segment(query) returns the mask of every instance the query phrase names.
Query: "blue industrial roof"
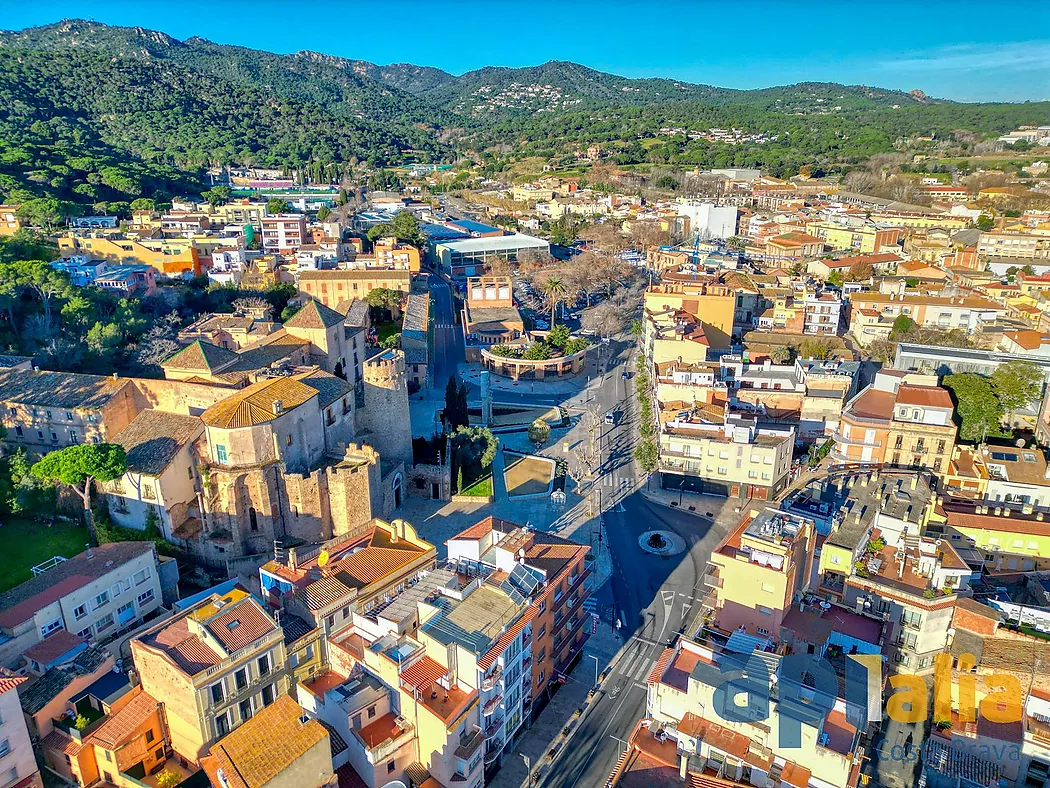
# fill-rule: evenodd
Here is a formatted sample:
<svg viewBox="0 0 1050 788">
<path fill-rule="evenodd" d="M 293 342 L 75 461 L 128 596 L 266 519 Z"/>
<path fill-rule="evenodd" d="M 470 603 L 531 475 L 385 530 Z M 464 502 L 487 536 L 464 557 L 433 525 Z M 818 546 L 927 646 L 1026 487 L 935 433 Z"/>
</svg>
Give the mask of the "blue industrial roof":
<svg viewBox="0 0 1050 788">
<path fill-rule="evenodd" d="M 123 695 L 132 688 L 128 675 L 120 672 L 110 671 L 99 678 L 79 693 L 71 698 L 70 702 L 74 704 L 85 697 L 91 696 L 102 702 L 109 703 Z"/>
<path fill-rule="evenodd" d="M 500 228 L 471 220 L 463 219 L 453 220 L 448 222 L 449 225 L 459 228 L 469 233 L 474 233 L 485 234 L 497 232 L 503 232 Z"/>
</svg>

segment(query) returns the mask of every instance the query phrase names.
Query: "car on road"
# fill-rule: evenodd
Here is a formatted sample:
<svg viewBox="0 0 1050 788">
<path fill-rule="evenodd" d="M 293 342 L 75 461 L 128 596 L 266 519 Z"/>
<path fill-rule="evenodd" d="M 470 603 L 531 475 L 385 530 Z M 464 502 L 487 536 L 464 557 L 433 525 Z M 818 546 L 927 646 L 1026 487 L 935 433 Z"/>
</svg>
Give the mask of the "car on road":
<svg viewBox="0 0 1050 788">
<path fill-rule="evenodd" d="M 608 425 L 615 425 L 616 421 L 616 415 L 615 411 L 610 411 L 605 414 L 604 422 Z"/>
<path fill-rule="evenodd" d="M 630 375 L 629 371 L 625 370 L 622 373 L 622 379 L 625 380 L 625 381 L 629 379 Z"/>
<path fill-rule="evenodd" d="M 550 328 L 550 322 L 543 320 L 537 320 L 536 325 L 537 329 L 546 330 Z"/>
</svg>

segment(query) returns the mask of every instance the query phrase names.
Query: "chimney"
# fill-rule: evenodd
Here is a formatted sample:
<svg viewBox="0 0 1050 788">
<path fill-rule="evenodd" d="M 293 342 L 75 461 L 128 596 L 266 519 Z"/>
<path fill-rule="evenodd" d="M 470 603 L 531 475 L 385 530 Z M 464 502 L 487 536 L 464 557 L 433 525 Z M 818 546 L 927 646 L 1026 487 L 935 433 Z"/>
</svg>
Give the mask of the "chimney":
<svg viewBox="0 0 1050 788">
<path fill-rule="evenodd" d="M 296 549 L 293 547 L 288 550 L 287 559 L 289 568 L 293 570 L 297 569 L 297 558 Z"/>
<path fill-rule="evenodd" d="M 918 477 L 917 475 L 913 475 L 911 479 L 910 486 L 912 490 L 916 490 L 917 488 Z"/>
<path fill-rule="evenodd" d="M 688 778 L 688 754 L 683 752 L 679 756 L 680 765 L 679 766 L 679 776 L 681 781 L 685 782 Z"/>
<path fill-rule="evenodd" d="M 283 402 L 280 400 L 274 400 L 272 404 L 272 411 L 275 416 L 283 414 Z"/>
<path fill-rule="evenodd" d="M 115 372 L 112 375 L 112 379 L 115 381 L 119 380 L 119 373 Z"/>
</svg>

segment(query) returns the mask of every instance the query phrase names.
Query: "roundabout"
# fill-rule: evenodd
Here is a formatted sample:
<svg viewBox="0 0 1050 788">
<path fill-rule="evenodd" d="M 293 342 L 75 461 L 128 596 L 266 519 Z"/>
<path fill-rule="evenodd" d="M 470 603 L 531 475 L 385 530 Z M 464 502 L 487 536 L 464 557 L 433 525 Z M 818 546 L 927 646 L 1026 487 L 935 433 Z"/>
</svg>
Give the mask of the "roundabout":
<svg viewBox="0 0 1050 788">
<path fill-rule="evenodd" d="M 677 555 L 685 550 L 686 546 L 684 539 L 671 531 L 663 530 L 645 531 L 638 539 L 638 545 L 644 551 L 654 555 L 667 556 Z"/>
</svg>

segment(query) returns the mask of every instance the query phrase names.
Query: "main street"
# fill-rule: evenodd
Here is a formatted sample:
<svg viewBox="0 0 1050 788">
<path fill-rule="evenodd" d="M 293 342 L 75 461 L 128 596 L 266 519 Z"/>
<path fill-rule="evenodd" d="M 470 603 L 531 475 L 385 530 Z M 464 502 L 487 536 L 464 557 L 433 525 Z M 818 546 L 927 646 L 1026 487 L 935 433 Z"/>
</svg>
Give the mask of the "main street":
<svg viewBox="0 0 1050 788">
<path fill-rule="evenodd" d="M 617 413 L 615 425 L 606 426 L 601 438 L 602 463 L 596 488 L 601 491 L 602 540 L 599 549 L 611 551 L 613 570 L 610 580 L 598 593 L 600 608 L 613 611 L 607 624 L 619 622 L 623 645 L 610 666 L 610 672 L 582 719 L 541 782 L 543 786 L 573 787 L 603 785 L 614 767 L 634 726 L 646 713 L 646 680 L 665 647 L 696 613 L 705 589 L 702 581 L 710 553 L 725 533 L 713 527 L 713 519 L 646 500 L 644 473 L 637 468 L 633 457 L 638 425 L 638 410 L 634 396 L 633 341 L 613 341 L 602 347 L 599 369 L 604 370 L 604 380 L 594 389 L 601 411 Z M 642 550 L 639 543 L 642 533 L 654 530 L 672 531 L 684 541 L 686 550 L 676 556 L 661 557 Z M 587 665 L 580 666 L 575 675 L 587 677 Z M 625 369 L 631 380 L 622 379 Z"/>
<path fill-rule="evenodd" d="M 604 784 L 634 726 L 646 713 L 646 680 L 667 643 L 695 616 L 705 589 L 702 582 L 709 555 L 725 533 L 708 517 L 659 504 L 646 497 L 646 479 L 632 457 L 638 436 L 638 409 L 635 397 L 634 341 L 625 335 L 601 344 L 594 351 L 597 362 L 586 394 L 572 397 L 574 411 L 597 409 L 598 414 L 615 413 L 615 423 L 599 426 L 600 466 L 595 480 L 589 483 L 595 506 L 600 506 L 600 539 L 594 538 L 591 549 L 610 555 L 612 576 L 594 595 L 605 627 L 617 627 L 621 646 L 609 664 L 609 674 L 538 784 L 566 788 Z M 432 358 L 432 398 L 441 398 L 448 376 L 455 373 L 463 356 L 462 339 L 453 318 L 451 294 L 445 281 L 432 277 L 435 340 Z M 512 392 L 499 391 L 500 401 L 527 404 L 568 404 L 569 397 L 544 390 L 543 381 Z M 664 557 L 645 552 L 638 544 L 643 533 L 653 530 L 671 531 L 686 545 L 680 554 Z M 594 663 L 586 646 L 582 658 L 569 681 L 593 683 Z M 524 773 L 515 754 L 493 783 L 500 786 L 517 785 L 511 775 Z M 722 507 L 717 500 L 710 507 L 716 516 Z M 608 660 L 608 652 L 599 658 L 603 667 Z M 570 721 L 558 719 L 556 729 Z M 480 393 L 472 386 L 471 400 Z M 543 714 L 555 712 L 550 706 Z"/>
</svg>

